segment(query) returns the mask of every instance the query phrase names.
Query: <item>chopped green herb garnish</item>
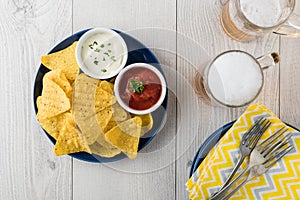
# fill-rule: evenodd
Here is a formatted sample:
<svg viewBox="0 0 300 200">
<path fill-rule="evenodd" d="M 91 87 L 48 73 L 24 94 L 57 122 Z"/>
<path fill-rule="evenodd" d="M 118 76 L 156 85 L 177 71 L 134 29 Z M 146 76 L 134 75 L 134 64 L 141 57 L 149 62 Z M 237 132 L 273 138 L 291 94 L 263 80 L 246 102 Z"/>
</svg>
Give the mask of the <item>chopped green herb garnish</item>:
<svg viewBox="0 0 300 200">
<path fill-rule="evenodd" d="M 94 62 L 95 66 L 96 64 L 97 66 L 99 61 L 95 60 Z"/>
<path fill-rule="evenodd" d="M 104 48 L 104 44 L 100 44 L 102 45 L 99 47 Z"/>
<path fill-rule="evenodd" d="M 111 58 L 115 63 L 116 59 L 115 56 L 111 56 Z"/>
<path fill-rule="evenodd" d="M 138 80 L 134 79 L 131 79 L 129 83 L 129 89 L 130 91 L 136 93 L 140 93 L 138 94 L 142 93 L 142 92 L 144 88 L 144 86 L 142 82 Z"/>
<path fill-rule="evenodd" d="M 111 46 L 111 43 L 106 44 L 109 46 Z"/>
<path fill-rule="evenodd" d="M 93 44 L 90 44 L 89 47 L 91 49 L 93 49 Z"/>
<path fill-rule="evenodd" d="M 98 48 L 97 48 L 93 51 L 98 52 L 102 51 Z"/>
<path fill-rule="evenodd" d="M 109 50 L 107 51 L 110 53 L 113 51 Z"/>
<path fill-rule="evenodd" d="M 105 69 L 101 69 L 101 72 L 105 72 L 104 73 L 108 71 Z"/>
<path fill-rule="evenodd" d="M 102 61 L 106 61 L 105 57 L 103 57 Z"/>
<path fill-rule="evenodd" d="M 103 54 L 108 56 L 110 55 L 106 52 L 103 53 Z"/>
<path fill-rule="evenodd" d="M 95 41 L 94 40 L 93 45 L 97 45 L 99 44 Z"/>
</svg>

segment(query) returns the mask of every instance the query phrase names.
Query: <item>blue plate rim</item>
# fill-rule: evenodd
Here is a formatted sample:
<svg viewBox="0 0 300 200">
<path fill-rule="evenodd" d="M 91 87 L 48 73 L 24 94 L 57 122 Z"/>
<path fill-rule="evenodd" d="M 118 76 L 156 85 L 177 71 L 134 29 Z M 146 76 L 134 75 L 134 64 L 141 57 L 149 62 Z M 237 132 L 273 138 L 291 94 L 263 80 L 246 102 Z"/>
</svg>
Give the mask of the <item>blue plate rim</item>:
<svg viewBox="0 0 300 200">
<path fill-rule="evenodd" d="M 117 161 L 126 158 L 125 154 L 117 159 L 113 159 L 116 157 L 109 158 L 105 158 L 94 154 L 90 154 L 83 152 L 77 152 L 79 153 L 75 153 L 67 154 L 70 156 L 79 160 L 94 163 L 105 163 Z M 143 49 L 147 50 L 147 53 L 152 60 L 151 64 L 152 64 L 161 71 L 165 79 L 165 75 L 160 63 L 157 58 L 151 50 L 145 45 L 137 39 L 130 35 L 126 33 L 119 30 L 113 29 L 112 29 L 123 37 L 127 37 L 133 40 L 137 43 L 139 44 L 139 49 Z M 86 32 L 94 28 L 88 28 L 79 31 L 65 38 L 61 41 L 56 44 L 48 53 L 48 54 L 59 51 L 60 50 L 65 48 L 67 47 L 61 48 L 59 47 L 68 42 L 68 40 L 72 40 L 73 37 L 78 37 L 78 39 Z M 37 112 L 37 107 L 35 99 L 36 99 L 35 92 L 37 85 L 36 80 L 41 69 L 43 67 L 45 71 L 50 71 L 44 66 L 40 62 L 40 66 L 38 68 L 36 72 L 33 89 L 33 108 L 36 116 Z M 139 145 L 138 150 L 139 151 L 148 145 L 153 139 L 162 127 L 163 123 L 161 122 L 153 131 L 150 137 L 146 137 L 147 141 L 143 143 L 143 145 Z M 162 104 L 162 106 L 165 110 L 163 113 L 162 119 L 166 119 L 166 112 L 168 104 L 168 87 L 167 90 L 165 98 Z M 55 144 L 56 140 L 53 138 L 39 125 L 42 130 L 51 142 L 51 143 Z M 83 157 L 82 158 L 81 154 L 88 154 Z M 78 40 L 76 38 L 72 43 Z M 127 41 L 124 38 L 125 42 Z M 96 159 L 96 158 L 100 158 L 101 159 Z"/>
</svg>

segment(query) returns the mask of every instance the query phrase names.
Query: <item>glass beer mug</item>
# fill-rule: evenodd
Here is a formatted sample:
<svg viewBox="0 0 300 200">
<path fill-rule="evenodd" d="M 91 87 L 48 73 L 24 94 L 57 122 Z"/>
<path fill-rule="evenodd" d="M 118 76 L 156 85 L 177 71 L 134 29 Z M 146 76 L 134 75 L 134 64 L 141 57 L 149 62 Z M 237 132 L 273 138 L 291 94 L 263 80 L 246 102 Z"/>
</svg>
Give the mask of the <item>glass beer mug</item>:
<svg viewBox="0 0 300 200">
<path fill-rule="evenodd" d="M 257 98 L 264 85 L 264 75 L 263 70 L 265 70 L 272 66 L 275 66 L 280 60 L 278 53 L 275 52 L 261 56 L 257 58 L 247 52 L 239 50 L 230 50 L 222 53 L 215 57 L 205 68 L 201 76 L 199 71 L 195 74 L 193 86 L 196 93 L 199 94 L 203 93 L 207 95 L 211 101 L 212 105 L 216 105 L 233 108 L 248 105 Z"/>
<path fill-rule="evenodd" d="M 281 35 L 285 35 L 289 36 L 296 37 L 300 36 L 300 16 L 294 12 L 296 5 L 296 0 L 228 0 L 225 4 L 222 9 L 221 18 L 221 24 L 223 28 L 227 35 L 236 40 L 241 41 L 248 41 L 256 38 L 264 33 L 269 32 L 273 32 Z"/>
</svg>

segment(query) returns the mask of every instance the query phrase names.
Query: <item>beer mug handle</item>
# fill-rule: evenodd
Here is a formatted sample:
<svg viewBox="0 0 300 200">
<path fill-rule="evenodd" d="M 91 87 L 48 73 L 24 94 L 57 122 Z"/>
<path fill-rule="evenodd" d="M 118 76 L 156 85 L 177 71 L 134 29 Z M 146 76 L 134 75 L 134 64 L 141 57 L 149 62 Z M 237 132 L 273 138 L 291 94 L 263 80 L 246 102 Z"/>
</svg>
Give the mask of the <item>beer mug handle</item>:
<svg viewBox="0 0 300 200">
<path fill-rule="evenodd" d="M 272 66 L 275 66 L 278 62 L 279 64 L 280 59 L 279 54 L 275 52 L 261 56 L 257 58 L 256 57 L 257 61 L 261 64 L 260 65 L 263 70 L 267 69 Z"/>
<path fill-rule="evenodd" d="M 288 20 L 283 24 L 277 28 L 278 29 L 273 32 L 276 34 L 282 35 L 290 37 L 300 37 L 300 15 L 295 13 L 292 13 Z"/>
</svg>

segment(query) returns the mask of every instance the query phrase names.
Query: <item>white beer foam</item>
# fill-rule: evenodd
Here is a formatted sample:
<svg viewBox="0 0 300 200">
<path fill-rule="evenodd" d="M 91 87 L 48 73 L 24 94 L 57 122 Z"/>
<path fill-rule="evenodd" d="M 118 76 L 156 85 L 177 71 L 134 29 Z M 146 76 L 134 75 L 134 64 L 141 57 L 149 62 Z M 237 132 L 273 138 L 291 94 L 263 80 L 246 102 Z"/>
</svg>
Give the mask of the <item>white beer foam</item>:
<svg viewBox="0 0 300 200">
<path fill-rule="evenodd" d="M 271 27 L 277 25 L 280 20 L 282 13 L 281 5 L 279 0 L 240 0 L 241 8 L 242 11 L 244 15 L 249 21 L 258 26 L 265 27 Z"/>
<path fill-rule="evenodd" d="M 218 100 L 223 103 L 227 105 L 236 106 L 242 105 L 249 102 L 255 98 L 261 87 L 263 83 L 263 79 L 260 67 L 258 63 L 252 57 L 245 53 L 241 52 L 229 52 L 222 55 L 217 58 L 211 67 L 208 73 L 208 86 L 213 96 Z"/>
</svg>

